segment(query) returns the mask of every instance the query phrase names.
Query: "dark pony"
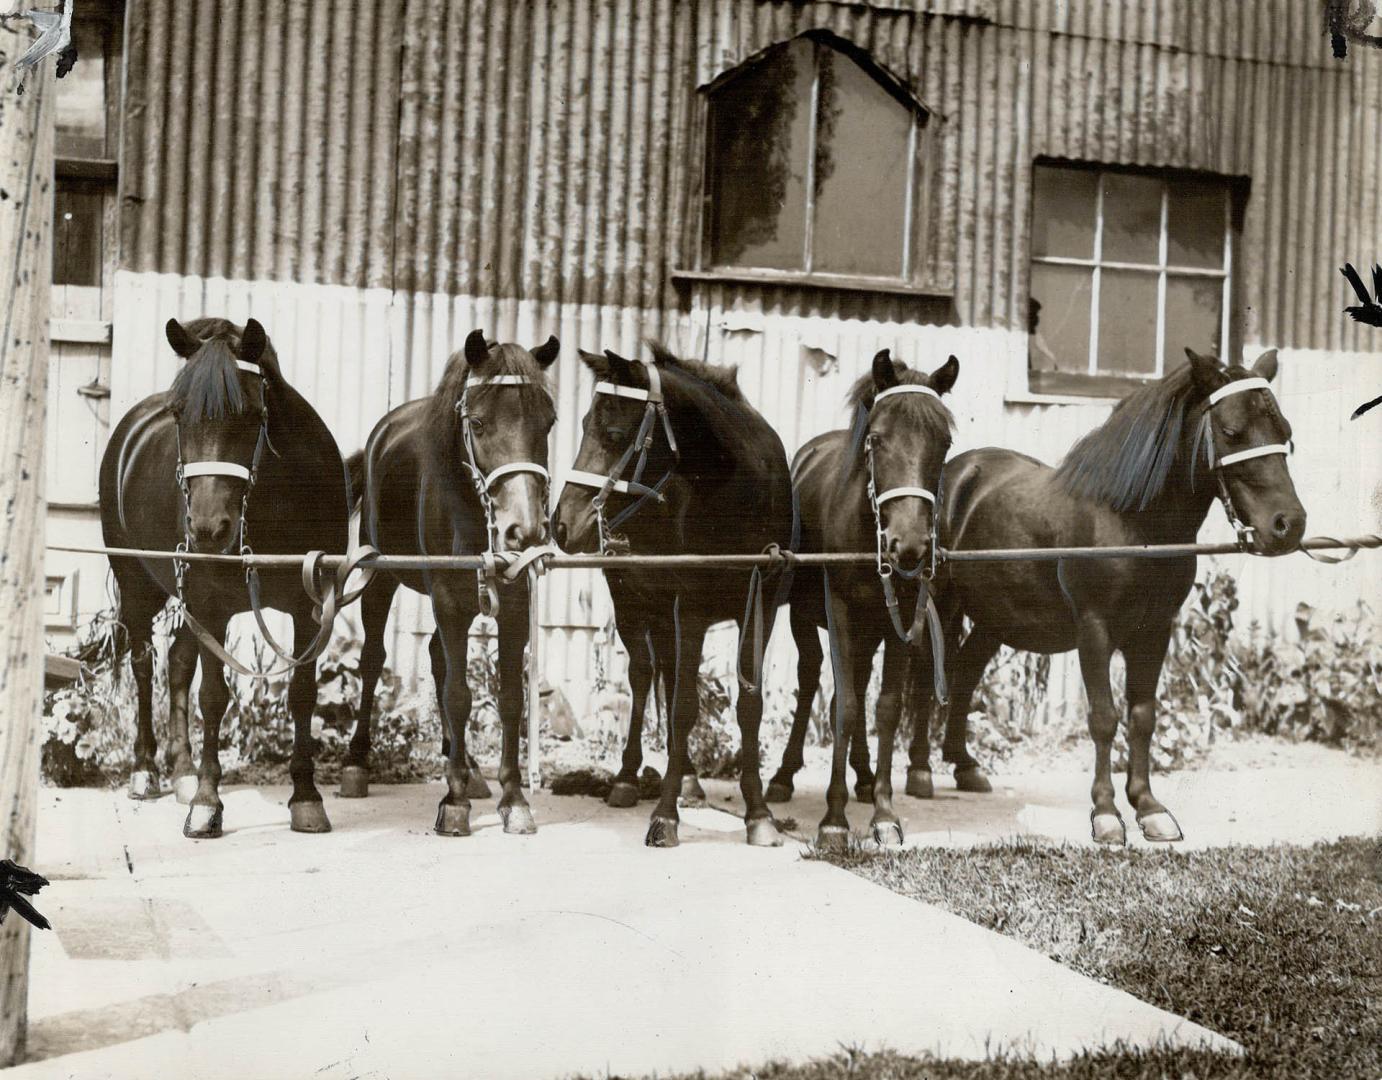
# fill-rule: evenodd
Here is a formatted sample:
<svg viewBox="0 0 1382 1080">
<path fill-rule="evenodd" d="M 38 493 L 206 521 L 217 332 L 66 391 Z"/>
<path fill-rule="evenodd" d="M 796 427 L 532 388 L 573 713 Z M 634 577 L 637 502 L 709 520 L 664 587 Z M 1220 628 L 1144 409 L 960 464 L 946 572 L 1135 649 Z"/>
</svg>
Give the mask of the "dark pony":
<svg viewBox="0 0 1382 1080">
<path fill-rule="evenodd" d="M 960 366 L 953 356 L 930 375 L 893 360 L 886 348 L 876 355 L 871 370 L 855 382 L 845 398 L 855 417 L 852 429 L 828 432 L 807 442 L 794 458 L 792 475 L 800 507 L 802 552 L 855 552 L 877 550 L 879 566 L 796 570 L 791 592 L 791 628 L 798 652 L 798 696 L 791 734 L 782 764 L 769 785 L 768 801 L 790 800 L 823 662 L 818 629 L 826 627 L 833 640 L 835 695 L 831 710 L 837 724 L 832 775 L 817 843 L 831 848 L 844 845 L 848 835 L 845 769 L 847 751 L 855 771 L 857 798 L 875 804 L 871 830 L 880 843 L 901 843 L 901 825 L 892 805 L 891 759 L 906 674 L 915 648 L 924 644 L 925 625 L 912 625 L 906 642 L 895 631 L 880 578 L 880 565 L 889 569 L 899 609 L 923 615 L 918 593 L 927 586 L 918 573 L 929 564 L 934 507 L 920 495 L 890 498 L 875 506 L 868 491 L 871 474 L 878 494 L 897 489 L 937 491 L 942 466 L 951 443 L 954 417 L 940 399 L 955 383 Z M 876 779 L 869 768 L 864 703 L 875 652 L 884 645 L 883 680 L 876 716 L 879 744 L 879 771 Z M 879 392 L 907 386 L 925 387 L 934 393 L 894 393 L 874 406 Z"/>
<path fill-rule="evenodd" d="M 1216 496 L 1242 533 L 1243 545 L 1259 554 L 1278 555 L 1297 549 L 1307 521 L 1286 467 L 1290 429 L 1266 385 L 1278 371 L 1275 350 L 1264 353 L 1251 370 L 1188 351 L 1189 364 L 1125 397 L 1103 426 L 1080 439 L 1056 470 L 1015 452 L 990 447 L 961 454 L 945 466 L 942 535 L 951 550 L 1064 546 L 1118 546 L 1193 542 Z M 1149 770 L 1159 676 L 1175 618 L 1195 579 L 1196 559 L 1067 559 L 1039 562 L 948 562 L 937 599 L 946 628 L 950 692 L 944 749 L 947 761 L 964 752 L 964 719 L 982 672 L 1001 645 L 1048 654 L 1078 649 L 1089 706 L 1089 729 L 1096 748 L 1091 832 L 1098 842 L 1122 844 L 1126 832 L 1115 802 L 1109 751 L 1119 723 L 1108 674 L 1113 651 L 1123 652 L 1127 673 L 1129 766 L 1126 793 L 1145 838 L 1160 841 L 1181 839 L 1179 823 L 1151 792 Z M 908 775 L 929 776 L 929 675 L 924 662 L 914 666 L 913 695 L 919 707 Z M 966 617 L 973 627 L 960 645 L 960 629 Z"/>
<path fill-rule="evenodd" d="M 312 407 L 288 384 L 262 326 L 252 319 L 242 328 L 222 318 L 167 323 L 168 343 L 185 362 L 168 391 L 142 400 L 124 416 L 114 430 L 100 466 L 100 501 L 103 537 L 108 546 L 170 551 L 187 539 L 196 551 L 229 552 L 249 541 L 257 553 L 340 552 L 348 545 L 347 475 L 331 433 Z M 191 803 L 183 833 L 199 839 L 221 835 L 223 811 L 219 793 L 219 726 L 230 699 L 224 676 L 226 627 L 232 615 L 250 609 L 244 571 L 236 565 L 190 564 L 181 588 L 188 617 L 169 647 L 170 724 L 172 735 L 166 763 L 180 801 Z M 139 703 L 130 796 L 149 799 L 161 793 L 151 712 L 152 621 L 179 587 L 172 560 L 111 556 Z M 314 781 L 312 717 L 316 699 L 315 665 L 306 662 L 292 671 L 288 704 L 294 723 L 290 812 L 293 830 L 319 833 L 331 828 Z M 295 652 L 302 653 L 319 631 L 296 569 L 259 572 L 261 603 L 292 615 Z M 201 654 L 202 759 L 199 771 L 193 769 L 187 728 L 189 688 Z M 183 465 L 191 467 L 183 492 L 177 475 Z M 240 471 L 253 475 L 252 490 Z"/>
<path fill-rule="evenodd" d="M 638 554 L 759 554 L 774 544 L 786 549 L 792 538 L 792 496 L 785 452 L 776 433 L 744 399 L 733 371 L 675 357 L 661 345 L 652 345 L 653 363 L 634 363 L 611 352 L 581 356 L 598 381 L 626 389 L 633 397 L 598 392 L 584 420 L 582 444 L 554 516 L 557 542 L 568 551 L 589 552 L 612 544 Z M 662 678 L 668 697 L 669 765 L 645 841 L 650 846 L 669 847 L 678 844 L 678 798 L 689 767 L 687 741 L 698 711 L 697 678 L 705 635 L 710 625 L 732 619 L 741 626 L 740 668 L 762 623 L 755 620 L 753 598 L 763 587 L 760 576 L 716 569 L 680 568 L 673 570 L 622 569 L 607 571 L 620 634 L 629 647 L 635 699 L 645 698 L 654 672 Z M 759 770 L 762 691 L 752 678 L 743 682 L 736 709 L 742 737 L 741 780 L 748 840 L 751 844 L 776 845 L 782 841 L 764 798 Z M 611 492 L 600 516 L 595 505 L 604 479 L 641 482 L 644 491 Z M 636 779 L 628 765 L 640 752 L 637 732 L 631 730 L 619 781 L 626 785 Z M 649 423 L 652 438 L 639 454 L 638 434 Z M 620 476 L 612 475 L 622 459 L 634 460 Z M 772 601 L 763 617 L 772 620 Z"/>
<path fill-rule="evenodd" d="M 525 463 L 546 470 L 549 433 L 556 419 L 545 374 L 560 353 L 556 337 L 531 350 L 512 344 L 489 345 L 477 329 L 449 359 L 435 393 L 392 410 L 375 425 L 363 453 L 350 461 L 360 480 L 361 538 L 387 554 L 480 554 L 489 549 L 515 552 L 547 540 L 547 483 L 541 474 L 529 471 L 507 472 L 489 486 L 485 480 L 504 466 Z M 361 703 L 342 778 L 341 795 L 354 798 L 367 794 L 371 719 L 376 687 L 386 658 L 385 629 L 392 600 L 400 584 L 430 597 L 437 628 L 430 645 L 431 668 L 444 722 L 447 790 L 439 808 L 434 830 L 449 837 L 469 835 L 470 800 L 490 793 L 464 741 L 473 701 L 466 677 L 469 628 L 482 609 L 475 572 L 401 572 L 377 575 L 362 597 Z M 506 833 L 533 833 L 537 828 L 521 788 L 517 743 L 523 703 L 523 653 L 528 641 L 526 578 L 504 588 L 498 607 L 499 681 L 498 704 L 504 734 L 499 779 L 503 791 L 498 808 Z M 474 457 L 465 444 L 468 424 Z M 476 488 L 486 485 L 486 502 Z"/>
</svg>

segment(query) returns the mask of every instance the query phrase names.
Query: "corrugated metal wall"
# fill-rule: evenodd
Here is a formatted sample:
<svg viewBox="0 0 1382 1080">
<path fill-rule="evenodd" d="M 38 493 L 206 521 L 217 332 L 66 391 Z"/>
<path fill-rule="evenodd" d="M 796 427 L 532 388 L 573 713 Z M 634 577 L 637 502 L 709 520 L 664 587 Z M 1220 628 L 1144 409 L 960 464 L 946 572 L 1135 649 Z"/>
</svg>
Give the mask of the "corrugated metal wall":
<svg viewBox="0 0 1382 1080">
<path fill-rule="evenodd" d="M 131 0 L 122 180 L 122 264 L 115 309 L 113 413 L 169 381 L 173 359 L 161 342 L 162 319 L 210 312 L 264 320 L 294 381 L 318 406 L 349 453 L 387 407 L 430 391 L 449 352 L 475 325 L 506 341 L 562 337 L 553 461 L 557 481 L 574 456 L 590 386 L 574 348 L 637 351 L 643 336 L 660 336 L 685 353 L 741 364 L 741 380 L 790 449 L 839 422 L 844 387 L 882 344 L 924 367 L 960 355 L 958 446 L 1005 443 L 1053 460 L 1107 413 L 1107 405 L 1041 403 L 1024 396 L 1030 163 L 1040 155 L 1248 175 L 1251 185 L 1240 257 L 1248 340 L 1304 350 L 1284 353 L 1283 402 L 1297 429 L 1302 495 L 1318 529 L 1378 528 L 1376 456 L 1346 412 L 1376 380 L 1382 337 L 1366 337 L 1340 316 L 1345 293 L 1336 265 L 1382 256 L 1378 148 L 1382 143 L 1382 56 L 1366 49 L 1334 62 L 1310 4 L 1299 1 L 969 0 L 852 3 L 745 0 L 522 0 L 374 3 L 339 0 Z M 693 258 L 701 86 L 767 45 L 820 26 L 861 45 L 936 110 L 928 276 L 954 284 L 954 303 L 671 281 Z M 1377 592 L 1376 560 L 1338 572 L 1245 562 L 1244 610 L 1280 623 L 1306 594 L 1321 607 Z M 594 575 L 554 575 L 548 586 L 546 668 L 554 679 L 583 679 L 606 610 Z M 431 621 L 418 602 L 403 601 L 395 620 L 394 657 L 412 670 Z M 794 683 L 786 634 L 778 635 L 773 670 Z"/>
<path fill-rule="evenodd" d="M 746 0 L 525 0 L 397 3 L 132 0 L 124 152 L 124 264 L 133 269 L 241 279 L 272 279 L 655 309 L 678 306 L 668 275 L 690 260 L 700 99 L 695 89 L 768 44 L 823 26 L 865 48 L 941 113 L 931 198 L 930 277 L 955 283 L 955 311 L 963 324 L 1020 327 L 1025 315 L 1030 163 L 1037 156 L 1199 169 L 1252 178 L 1243 260 L 1248 339 L 1301 348 L 1373 348 L 1339 317 L 1339 260 L 1372 258 L 1382 237 L 1382 204 L 1375 184 L 1382 133 L 1382 58 L 1367 49 L 1335 62 L 1315 6 L 1302 0 L 1235 0 L 1231 3 L 1041 0 L 962 4 L 855 4 Z"/>
</svg>

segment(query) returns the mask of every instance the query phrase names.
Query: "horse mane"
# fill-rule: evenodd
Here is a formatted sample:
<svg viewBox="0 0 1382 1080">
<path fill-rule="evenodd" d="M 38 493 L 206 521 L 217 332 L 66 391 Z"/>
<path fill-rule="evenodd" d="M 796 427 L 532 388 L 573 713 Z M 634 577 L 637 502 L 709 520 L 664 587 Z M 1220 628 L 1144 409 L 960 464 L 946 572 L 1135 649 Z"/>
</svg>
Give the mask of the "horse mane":
<svg viewBox="0 0 1382 1080">
<path fill-rule="evenodd" d="M 1104 424 L 1085 435 L 1072 447 L 1056 470 L 1056 475 L 1067 493 L 1101 503 L 1118 512 L 1146 509 L 1163 491 L 1179 453 L 1186 420 L 1195 398 L 1191 365 L 1187 364 L 1159 380 L 1136 389 L 1120 401 Z"/>
<path fill-rule="evenodd" d="M 477 366 L 469 364 L 463 349 L 453 352 L 449 358 L 436 390 L 427 404 L 423 421 L 428 435 L 426 443 L 432 466 L 443 476 L 465 476 L 468 462 L 463 443 L 457 406 L 468 378 L 484 379 L 504 375 L 523 376 L 534 384 L 502 387 L 504 393 L 517 394 L 524 410 L 553 408 L 548 392 L 546 376 L 529 351 L 515 344 L 496 344 L 489 349 L 485 363 Z"/>
<path fill-rule="evenodd" d="M 239 415 L 245 411 L 248 402 L 242 388 L 237 363 L 239 328 L 225 319 L 199 319 L 186 324 L 186 329 L 199 338 L 209 334 L 197 352 L 185 361 L 175 377 L 169 392 L 168 403 L 189 424 Z"/>
<path fill-rule="evenodd" d="M 662 366 L 675 368 L 707 383 L 732 400 L 744 401 L 744 394 L 737 381 L 738 366 L 718 366 L 678 357 L 660 342 L 650 340 L 646 343 L 653 354 L 655 363 Z"/>
</svg>

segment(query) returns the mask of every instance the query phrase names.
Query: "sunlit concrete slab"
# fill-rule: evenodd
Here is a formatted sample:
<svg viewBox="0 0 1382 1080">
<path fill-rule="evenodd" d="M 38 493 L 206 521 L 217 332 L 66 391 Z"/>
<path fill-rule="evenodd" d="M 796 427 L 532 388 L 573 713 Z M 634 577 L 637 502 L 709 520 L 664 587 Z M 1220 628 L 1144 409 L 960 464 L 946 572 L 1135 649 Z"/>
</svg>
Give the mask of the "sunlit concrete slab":
<svg viewBox="0 0 1382 1080">
<path fill-rule="evenodd" d="M 35 936 L 29 1062 L 11 1072 L 14 1077 L 513 1077 L 661 1073 L 829 1054 L 843 1044 L 978 1057 L 1000 1046 L 1048 1057 L 1116 1042 L 1234 1045 L 1187 1021 L 1070 971 L 1009 939 L 801 855 L 794 839 L 778 849 L 748 848 L 738 819 L 714 807 L 684 812 L 681 848 L 650 851 L 641 844 L 649 807 L 612 811 L 595 799 L 537 796 L 538 835 L 505 836 L 491 803 L 476 803 L 473 837 L 447 840 L 430 832 L 440 786 L 375 786 L 366 801 L 327 799 L 335 831 L 310 837 L 287 830 L 286 788 L 232 789 L 225 794 L 227 835 L 216 841 L 187 841 L 179 832 L 185 809 L 171 800 L 133 805 L 118 792 L 43 792 L 37 864 L 56 879 L 39 900 L 57 929 Z M 715 785 L 711 803 L 732 804 L 732 786 Z"/>
</svg>

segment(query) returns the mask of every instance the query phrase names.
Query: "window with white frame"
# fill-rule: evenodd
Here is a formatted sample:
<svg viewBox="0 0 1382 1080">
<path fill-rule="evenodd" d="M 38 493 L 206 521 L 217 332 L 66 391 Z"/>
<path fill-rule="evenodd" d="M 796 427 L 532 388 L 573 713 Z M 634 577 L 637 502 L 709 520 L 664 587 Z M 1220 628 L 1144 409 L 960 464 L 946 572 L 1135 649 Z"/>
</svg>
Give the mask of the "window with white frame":
<svg viewBox="0 0 1382 1080">
<path fill-rule="evenodd" d="M 1184 347 L 1224 354 L 1231 335 L 1233 248 L 1232 190 L 1226 178 L 1038 164 L 1034 167 L 1029 310 L 1029 384 L 1034 391 L 1101 393 L 1115 392 L 1118 382 L 1159 378 L 1185 361 Z"/>
<path fill-rule="evenodd" d="M 766 50 L 708 87 L 708 121 L 701 268 L 706 271 L 845 287 L 898 286 L 919 278 L 921 233 L 917 206 L 921 184 L 922 132 L 929 114 L 902 86 L 850 44 L 825 32 L 813 32 Z"/>
</svg>

